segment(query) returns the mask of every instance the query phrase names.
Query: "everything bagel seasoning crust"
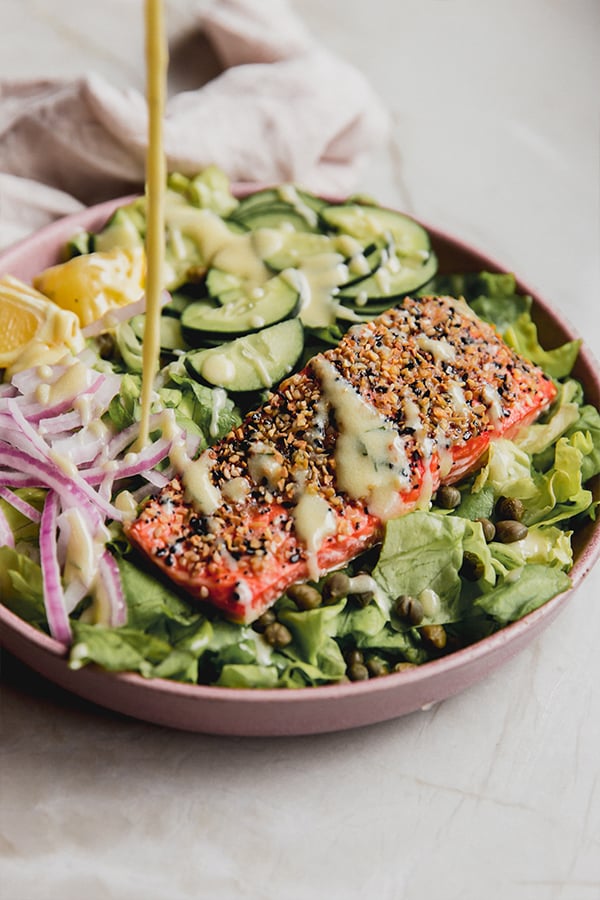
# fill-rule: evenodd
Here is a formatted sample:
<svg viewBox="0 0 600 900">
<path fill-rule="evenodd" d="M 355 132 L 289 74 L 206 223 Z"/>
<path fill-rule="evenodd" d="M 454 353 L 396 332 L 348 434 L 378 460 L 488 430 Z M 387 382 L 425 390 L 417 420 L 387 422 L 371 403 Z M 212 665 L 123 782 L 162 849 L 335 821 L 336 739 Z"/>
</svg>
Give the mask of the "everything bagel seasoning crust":
<svg viewBox="0 0 600 900">
<path fill-rule="evenodd" d="M 454 483 L 478 465 L 493 438 L 512 436 L 549 406 L 557 392 L 551 380 L 537 367 L 510 350 L 491 326 L 482 322 L 462 300 L 444 297 L 405 298 L 398 306 L 366 324 L 354 326 L 336 347 L 312 358 L 306 368 L 285 381 L 263 406 L 248 415 L 242 424 L 192 463 L 205 471 L 212 503 L 203 505 L 203 492 L 195 496 L 185 472 L 168 483 L 127 528 L 127 537 L 174 581 L 196 598 L 210 602 L 236 621 L 253 622 L 291 585 L 339 567 L 381 540 L 385 521 L 418 508 L 427 508 L 438 485 Z M 312 532 L 299 525 L 298 508 L 310 495 L 315 497 Z M 231 482 L 246 489 L 230 491 Z"/>
</svg>

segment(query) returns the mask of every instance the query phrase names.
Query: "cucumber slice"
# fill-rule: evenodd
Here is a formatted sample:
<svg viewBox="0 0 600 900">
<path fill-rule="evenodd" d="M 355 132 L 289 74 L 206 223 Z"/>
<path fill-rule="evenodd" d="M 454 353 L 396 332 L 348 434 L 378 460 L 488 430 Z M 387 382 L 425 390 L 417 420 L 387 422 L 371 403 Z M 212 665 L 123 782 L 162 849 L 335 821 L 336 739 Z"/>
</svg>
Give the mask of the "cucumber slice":
<svg viewBox="0 0 600 900">
<path fill-rule="evenodd" d="M 65 256 L 67 260 L 79 255 L 85 255 L 92 252 L 94 236 L 87 231 L 81 230 L 72 237 L 67 243 L 65 249 Z"/>
<path fill-rule="evenodd" d="M 320 216 L 325 227 L 347 234 L 366 244 L 375 240 L 382 248 L 382 258 L 378 267 L 368 276 L 340 288 L 339 299 L 343 302 L 350 302 L 362 307 L 367 303 L 380 303 L 417 290 L 429 281 L 437 271 L 437 259 L 431 248 L 430 239 L 426 230 L 413 219 L 401 213 L 381 207 L 356 204 L 330 205 L 321 210 Z"/>
<path fill-rule="evenodd" d="M 164 350 L 171 351 L 181 349 L 185 349 L 186 345 L 182 335 L 182 331 L 180 319 L 172 316 L 161 315 L 159 326 L 159 339 L 160 347 Z M 146 317 L 142 314 L 133 317 L 130 321 L 130 325 L 133 332 L 140 341 L 143 341 L 144 335 L 145 321 Z"/>
<path fill-rule="evenodd" d="M 318 222 L 318 217 L 315 213 L 314 219 L 310 222 L 300 213 L 289 205 L 282 203 L 275 203 L 271 205 L 258 205 L 243 213 L 236 212 L 235 221 L 240 222 L 252 230 L 259 228 L 276 228 L 285 227 L 294 231 L 318 233 L 320 230 Z"/>
<path fill-rule="evenodd" d="M 412 218 L 396 211 L 381 207 L 355 204 L 341 204 L 324 207 L 320 213 L 321 219 L 327 229 L 349 234 L 366 244 L 374 241 L 394 245 L 396 252 L 400 255 L 412 255 L 421 256 L 424 251 L 430 252 L 431 246 L 429 236 L 426 230 Z"/>
<path fill-rule="evenodd" d="M 308 232 L 288 232 L 281 231 L 281 246 L 264 259 L 265 264 L 275 271 L 282 271 L 287 268 L 298 266 L 306 257 L 328 253 L 333 253 L 337 252 L 334 241 L 327 235 Z"/>
<path fill-rule="evenodd" d="M 342 286 L 337 297 L 338 301 L 364 308 L 373 304 L 381 305 L 386 300 L 391 307 L 395 299 L 414 292 L 425 285 L 437 273 L 438 261 L 434 253 L 430 250 L 427 258 L 419 260 L 412 257 L 399 257 L 395 254 L 389 254 L 386 261 L 382 263 L 372 275 L 348 285 Z"/>
<path fill-rule="evenodd" d="M 216 267 L 211 267 L 206 277 L 206 289 L 210 297 L 215 298 L 219 303 L 219 296 L 226 293 L 234 290 L 240 293 L 243 291 L 244 281 L 240 276 L 234 273 L 228 272 Z"/>
<path fill-rule="evenodd" d="M 216 308 L 211 308 L 201 301 L 192 303 L 183 311 L 181 318 L 184 338 L 192 345 L 196 345 L 206 339 L 226 338 L 251 333 L 296 315 L 300 300 L 299 292 L 282 276 L 275 276 L 249 295 L 233 291 L 229 299 L 224 293 L 220 299 L 226 298 L 228 302 L 224 305 Z"/>
<path fill-rule="evenodd" d="M 191 298 L 182 293 L 171 293 L 171 301 L 162 308 L 162 314 L 179 318 L 184 309 L 192 302 Z"/>
<path fill-rule="evenodd" d="M 221 387 L 235 393 L 242 393 L 270 388 L 291 372 L 300 358 L 304 343 L 304 334 L 302 324 L 298 318 L 293 318 L 214 348 L 188 353 L 184 358 L 184 365 L 190 376 L 209 385 Z"/>
<path fill-rule="evenodd" d="M 233 215 L 237 217 L 239 215 L 243 216 L 248 211 L 263 206 L 269 206 L 285 203 L 300 211 L 304 208 L 317 212 L 328 204 L 322 199 L 309 192 L 290 184 L 286 184 L 258 191 L 241 199 Z M 314 217 L 309 215 L 309 220 L 314 221 Z"/>
<path fill-rule="evenodd" d="M 347 261 L 349 276 L 348 280 L 338 289 L 343 293 L 348 288 L 365 279 L 376 272 L 383 262 L 384 248 L 375 245 L 371 245 L 365 249 L 362 254 L 356 254 Z"/>
</svg>

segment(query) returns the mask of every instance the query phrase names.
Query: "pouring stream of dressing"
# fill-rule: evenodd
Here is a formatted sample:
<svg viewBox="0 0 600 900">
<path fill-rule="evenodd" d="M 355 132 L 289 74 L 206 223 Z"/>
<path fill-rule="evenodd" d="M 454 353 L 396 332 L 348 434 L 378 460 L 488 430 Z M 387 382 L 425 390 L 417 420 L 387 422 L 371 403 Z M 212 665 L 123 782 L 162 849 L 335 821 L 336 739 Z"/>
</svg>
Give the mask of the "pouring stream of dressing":
<svg viewBox="0 0 600 900">
<path fill-rule="evenodd" d="M 164 251 L 164 189 L 166 177 L 166 168 L 163 147 L 163 121 L 168 54 L 165 37 L 163 7 L 162 0 L 145 0 L 148 127 L 148 148 L 146 166 L 147 223 L 146 246 L 147 271 L 146 278 L 146 316 L 143 343 L 143 362 L 140 429 L 137 447 L 140 451 L 148 442 L 150 410 L 159 357 L 159 336 L 160 302 L 163 285 Z"/>
</svg>

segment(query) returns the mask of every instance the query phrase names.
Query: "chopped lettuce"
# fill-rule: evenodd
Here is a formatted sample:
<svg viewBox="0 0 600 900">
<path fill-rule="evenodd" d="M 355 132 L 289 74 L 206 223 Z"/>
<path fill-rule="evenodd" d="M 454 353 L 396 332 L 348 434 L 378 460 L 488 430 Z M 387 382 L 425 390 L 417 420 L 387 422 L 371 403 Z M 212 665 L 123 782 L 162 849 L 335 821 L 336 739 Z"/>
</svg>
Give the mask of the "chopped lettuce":
<svg viewBox="0 0 600 900">
<path fill-rule="evenodd" d="M 207 166 L 200 174 L 190 178 L 180 173 L 173 173 L 168 176 L 167 184 L 168 188 L 184 196 L 187 201 L 194 206 L 209 209 L 221 216 L 228 217 L 238 205 L 239 201 L 231 193 L 229 178 L 224 172 L 215 165 Z"/>
<path fill-rule="evenodd" d="M 498 586 L 491 591 L 483 594 L 475 601 L 475 605 L 492 617 L 498 624 L 505 625 L 519 619 L 538 608 L 558 594 L 568 589 L 571 583 L 568 575 L 560 569 L 543 565 L 526 565 L 526 566 L 512 570 Z"/>
<path fill-rule="evenodd" d="M 37 537 L 39 530 L 39 524 L 31 521 L 8 502 L 0 497 L 0 509 L 3 513 L 12 531 L 16 543 L 34 541 Z M 14 494 L 41 512 L 45 496 L 45 491 L 39 488 L 18 488 L 14 490 Z"/>
<path fill-rule="evenodd" d="M 5 606 L 25 621 L 48 632 L 44 603 L 41 566 L 26 555 L 4 545 L 0 550 L 0 599 Z"/>
<path fill-rule="evenodd" d="M 547 374 L 554 378 L 562 378 L 568 376 L 575 363 L 581 343 L 578 339 L 551 350 L 545 350 L 539 343 L 536 326 L 531 317 L 531 298 L 517 293 L 516 279 L 509 273 L 489 273 L 483 272 L 475 275 L 457 276 L 442 276 L 436 280 L 435 289 L 441 293 L 445 291 L 455 296 L 464 296 L 478 315 L 495 326 L 509 346 L 543 368 Z"/>
<path fill-rule="evenodd" d="M 529 313 L 523 313 L 512 326 L 509 326 L 502 334 L 507 344 L 533 362 L 541 366 L 548 375 L 555 378 L 562 378 L 569 375 L 575 363 L 581 343 L 580 339 L 571 341 L 551 350 L 546 350 L 539 344 L 536 326 Z"/>
<path fill-rule="evenodd" d="M 470 523 L 467 519 L 419 511 L 407 515 L 389 522 L 378 562 L 372 575 L 391 600 L 403 594 L 418 598 L 424 590 L 429 589 L 435 592 L 439 599 L 439 606 L 426 616 L 426 623 L 441 623 L 461 618 L 461 581 L 459 573 L 463 558 L 463 542 Z"/>
<path fill-rule="evenodd" d="M 177 424 L 189 433 L 196 434 L 203 437 L 203 448 L 226 434 L 241 422 L 241 414 L 229 396 L 223 403 L 217 402 L 215 390 L 200 384 L 179 371 L 173 371 L 167 384 L 158 390 L 155 408 L 170 408 L 174 410 Z M 141 414 L 141 376 L 128 373 L 122 376 L 120 393 L 110 403 L 108 414 L 112 424 L 119 432 L 139 419 Z"/>
<path fill-rule="evenodd" d="M 541 348 L 531 314 L 531 298 L 519 294 L 513 274 L 482 273 L 456 276 L 438 276 L 426 289 L 465 297 L 477 314 L 493 324 L 513 348 L 543 367 L 557 381 L 558 397 L 548 412 L 512 439 L 493 441 L 480 472 L 460 483 L 461 501 L 455 510 L 419 510 L 387 523 L 382 547 L 348 566 L 348 575 L 369 567 L 378 589 L 373 600 L 364 607 L 352 597 L 303 611 L 285 593 L 273 607 L 277 620 L 289 630 L 290 640 L 286 646 L 273 648 L 258 628 L 230 623 L 215 610 L 191 600 L 154 572 L 145 570 L 115 526 L 112 548 L 117 558 L 128 609 L 128 625 L 113 629 L 93 622 L 90 604 L 85 598 L 70 618 L 74 636 L 69 663 L 75 668 L 94 662 L 112 671 L 135 671 L 142 675 L 237 688 L 298 688 L 341 681 L 347 676 L 347 651 L 359 649 L 366 661 L 377 660 L 390 670 L 399 662 L 422 664 L 451 649 L 479 640 L 530 612 L 569 587 L 572 561 L 571 536 L 582 517 L 594 514 L 593 498 L 585 482 L 600 472 L 600 413 L 584 401 L 581 385 L 569 376 L 580 345 L 576 340 L 550 350 Z M 40 567 L 35 560 L 38 528 L 2 499 L 0 504 L 14 533 L 17 548 L 0 547 L 0 600 L 22 618 L 47 632 Z M 233 401 L 190 379 L 182 365 L 175 362 L 166 369 L 155 408 L 173 408 L 179 425 L 201 436 L 201 449 L 239 424 L 241 416 Z M 193 204 L 227 214 L 237 203 L 225 178 L 210 169 L 195 179 L 172 174 L 168 186 Z M 527 535 L 515 543 L 486 542 L 478 518 L 494 518 L 495 504 L 500 496 L 522 499 Z M 120 394 L 113 400 L 108 413 L 112 425 L 120 432 L 140 417 L 140 374 L 123 373 Z M 421 599 L 425 618 L 417 627 L 399 617 L 393 601 L 403 593 Z M 307 356 L 339 341 L 343 329 L 337 325 L 307 331 Z M 436 650 L 423 638 L 422 625 L 443 625 L 449 640 L 447 651 Z M 40 510 L 45 493 L 34 488 L 16 492 Z M 29 556 L 18 552 L 26 542 Z"/>
</svg>

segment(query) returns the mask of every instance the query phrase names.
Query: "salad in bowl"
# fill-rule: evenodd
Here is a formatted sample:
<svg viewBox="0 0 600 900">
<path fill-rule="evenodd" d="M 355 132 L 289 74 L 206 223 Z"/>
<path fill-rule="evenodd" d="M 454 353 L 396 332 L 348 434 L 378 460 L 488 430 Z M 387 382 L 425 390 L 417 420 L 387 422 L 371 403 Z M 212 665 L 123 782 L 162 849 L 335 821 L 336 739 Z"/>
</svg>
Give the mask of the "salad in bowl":
<svg viewBox="0 0 600 900">
<path fill-rule="evenodd" d="M 59 642 L 72 671 L 96 665 L 106 670 L 223 689 L 311 688 L 410 676 L 410 672 L 472 647 L 569 590 L 577 535 L 588 531 L 596 510 L 591 484 L 600 470 L 600 416 L 573 373 L 581 346 L 575 339 L 548 349 L 540 344 L 531 300 L 509 272 L 449 269 L 431 232 L 412 219 L 360 195 L 332 203 L 290 184 L 234 196 L 224 175 L 212 167 L 194 178 L 169 175 L 166 208 L 164 294 L 159 326 L 160 368 L 152 400 L 149 443 L 139 443 L 145 323 L 145 199 L 124 200 L 99 229 L 71 233 L 59 261 L 36 272 L 30 284 L 6 274 L 0 281 L 0 577 L 0 602 L 17 617 Z"/>
</svg>

